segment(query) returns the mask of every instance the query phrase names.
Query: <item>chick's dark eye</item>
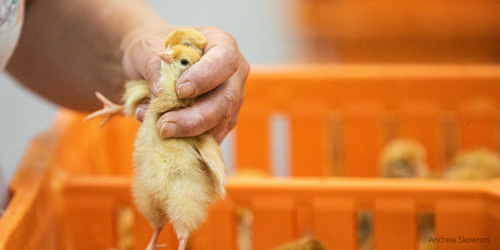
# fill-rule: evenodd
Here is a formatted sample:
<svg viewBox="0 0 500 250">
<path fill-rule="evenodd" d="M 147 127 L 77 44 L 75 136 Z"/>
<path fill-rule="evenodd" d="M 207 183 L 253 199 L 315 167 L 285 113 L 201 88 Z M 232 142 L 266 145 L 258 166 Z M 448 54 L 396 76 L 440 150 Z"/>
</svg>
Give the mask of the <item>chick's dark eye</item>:
<svg viewBox="0 0 500 250">
<path fill-rule="evenodd" d="M 183 59 L 180 61 L 183 66 L 188 66 L 189 65 L 189 61 L 187 59 Z"/>
</svg>

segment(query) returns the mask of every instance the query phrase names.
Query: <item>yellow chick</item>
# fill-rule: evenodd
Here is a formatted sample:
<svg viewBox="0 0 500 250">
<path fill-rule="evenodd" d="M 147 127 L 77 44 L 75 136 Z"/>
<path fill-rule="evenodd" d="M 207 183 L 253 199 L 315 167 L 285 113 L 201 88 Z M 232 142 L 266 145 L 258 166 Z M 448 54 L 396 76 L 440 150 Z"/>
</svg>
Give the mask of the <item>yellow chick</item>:
<svg viewBox="0 0 500 250">
<path fill-rule="evenodd" d="M 165 48 L 168 50 L 171 46 L 180 45 L 186 46 L 191 48 L 195 50 L 198 54 L 203 55 L 206 44 L 206 38 L 204 37 L 198 32 L 193 29 L 180 29 L 179 31 L 169 34 L 165 42 Z"/>
<path fill-rule="evenodd" d="M 476 150 L 459 153 L 453 160 L 450 168 L 445 175 L 447 179 L 476 180 L 484 180 L 500 176 L 500 160 L 499 156 L 495 153 L 489 150 L 485 149 Z"/>
<path fill-rule="evenodd" d="M 195 102 L 195 98 L 185 99 L 179 99 L 175 91 L 175 83 L 179 76 L 188 68 L 201 58 L 206 44 L 206 39 L 198 32 L 192 29 L 181 29 L 167 36 L 166 44 L 167 50 L 159 54 L 161 58 L 161 78 L 162 90 L 157 98 L 152 95 L 145 81 L 131 81 L 126 85 L 125 102 L 123 107 L 110 102 L 101 95 L 99 97 L 105 105 L 104 109 L 88 116 L 107 115 L 107 119 L 114 114 L 122 112 L 126 115 L 132 115 L 140 103 L 146 98 L 150 98 L 150 105 L 146 112 L 144 120 L 139 129 L 135 143 L 134 160 L 136 167 L 136 174 L 133 185 L 133 194 L 137 208 L 151 223 L 155 231 L 147 250 L 156 250 L 158 237 L 164 225 L 168 222 L 172 223 L 179 240 L 179 250 L 184 250 L 189 236 L 205 219 L 209 205 L 225 195 L 226 172 L 220 149 L 213 137 L 207 133 L 194 137 L 161 139 L 156 130 L 156 125 L 161 115 L 168 111 L 189 107 Z"/>
<path fill-rule="evenodd" d="M 416 142 L 408 140 L 396 140 L 385 147 L 381 157 L 381 170 L 380 174 L 382 177 L 393 178 L 420 178 L 427 177 L 428 173 L 428 167 L 426 163 L 426 154 L 423 146 Z"/>
<path fill-rule="evenodd" d="M 426 153 L 424 147 L 416 141 L 399 139 L 392 142 L 385 147 L 381 159 L 381 176 L 389 178 L 424 178 L 428 177 L 428 167 L 426 161 Z M 426 214 L 418 214 L 420 240 L 419 249 L 434 249 L 434 244 L 429 244 L 428 241 L 429 237 L 434 235 L 434 220 L 432 215 Z M 370 229 L 368 238 L 367 238 L 365 247 L 373 245 L 373 236 Z"/>
</svg>

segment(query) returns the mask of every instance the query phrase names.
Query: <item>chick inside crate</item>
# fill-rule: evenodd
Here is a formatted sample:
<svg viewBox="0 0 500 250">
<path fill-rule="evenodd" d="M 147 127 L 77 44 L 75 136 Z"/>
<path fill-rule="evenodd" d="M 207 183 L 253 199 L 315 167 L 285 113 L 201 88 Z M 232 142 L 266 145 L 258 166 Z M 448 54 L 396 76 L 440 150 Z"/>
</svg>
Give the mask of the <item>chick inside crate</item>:
<svg viewBox="0 0 500 250">
<path fill-rule="evenodd" d="M 311 248 L 278 247 L 307 236 L 316 238 L 327 249 L 500 249 L 500 179 L 468 181 L 439 179 L 455 155 L 464 150 L 484 148 L 496 153 L 499 147 L 500 66 L 417 65 L 397 66 L 356 65 L 346 66 L 318 66 L 254 67 L 245 85 L 245 100 L 231 142 L 233 176 L 228 179 L 226 199 L 211 206 L 206 220 L 190 239 L 188 249 L 307 249 Z M 11 201 L 0 221 L 0 249 L 145 249 L 153 233 L 152 227 L 135 209 L 131 195 L 133 142 L 139 123 L 132 118 L 114 118 L 100 130 L 99 120 L 81 121 L 87 115 L 67 110 L 61 110 L 50 131 L 34 139 L 10 185 Z M 431 179 L 393 179 L 371 178 L 379 175 L 379 160 L 386 144 L 400 138 L 416 141 L 425 149 Z M 168 224 L 160 236 L 159 244 L 167 244 L 162 249 L 177 249 L 177 237 Z M 279 164 L 284 165 L 286 178 L 273 176 Z M 282 142 L 276 142 L 274 133 L 282 133 Z M 284 124 L 279 131 L 274 124 L 277 120 Z M 284 164 L 275 159 L 284 158 Z"/>
</svg>

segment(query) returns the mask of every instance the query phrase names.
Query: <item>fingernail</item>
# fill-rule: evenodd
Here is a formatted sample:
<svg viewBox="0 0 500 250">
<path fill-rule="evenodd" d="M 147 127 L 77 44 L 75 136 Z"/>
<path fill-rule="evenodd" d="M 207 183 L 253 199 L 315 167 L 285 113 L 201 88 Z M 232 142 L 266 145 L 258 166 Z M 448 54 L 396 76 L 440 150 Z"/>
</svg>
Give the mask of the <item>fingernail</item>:
<svg viewBox="0 0 500 250">
<path fill-rule="evenodd" d="M 186 83 L 179 84 L 178 87 L 177 91 L 180 98 L 187 98 L 193 96 L 195 93 L 194 83 L 192 82 L 184 82 Z"/>
<path fill-rule="evenodd" d="M 178 131 L 177 124 L 175 123 L 170 122 L 166 122 L 162 124 L 160 131 L 160 135 L 162 138 L 166 138 L 171 137 L 177 134 L 177 129 Z"/>
<path fill-rule="evenodd" d="M 155 88 L 158 95 L 162 90 L 162 85 L 160 79 L 158 79 L 155 83 Z"/>
<path fill-rule="evenodd" d="M 146 109 L 143 108 L 139 106 L 136 110 L 135 115 L 136 119 L 140 121 L 143 121 L 145 115 Z"/>
</svg>

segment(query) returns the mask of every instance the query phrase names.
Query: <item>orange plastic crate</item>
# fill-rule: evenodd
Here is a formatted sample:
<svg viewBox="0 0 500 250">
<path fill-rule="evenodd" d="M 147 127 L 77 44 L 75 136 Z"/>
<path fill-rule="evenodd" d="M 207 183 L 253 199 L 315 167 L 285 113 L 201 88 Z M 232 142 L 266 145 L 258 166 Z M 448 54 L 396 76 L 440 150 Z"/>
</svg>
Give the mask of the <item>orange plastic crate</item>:
<svg viewBox="0 0 500 250">
<path fill-rule="evenodd" d="M 371 1 L 367 0 L 295 0 L 292 5 L 291 19 L 297 32 L 297 40 L 302 41 L 303 45 L 299 53 L 294 59 L 301 62 L 390 63 L 499 63 L 500 21 L 500 2 L 491 0 L 457 0 L 452 2 L 445 0 L 422 1 L 384 0 Z"/>
<path fill-rule="evenodd" d="M 383 146 L 390 139 L 401 136 L 420 140 L 427 147 L 431 169 L 441 171 L 449 156 L 457 150 L 483 146 L 498 150 L 498 104 L 500 100 L 500 67 L 491 66 L 313 66 L 261 68 L 253 70 L 246 84 L 246 99 L 235 134 L 235 167 L 257 169 L 267 173 L 272 173 L 272 158 L 269 127 L 270 117 L 276 114 L 286 115 L 289 125 L 291 178 L 261 177 L 232 177 L 227 185 L 228 197 L 212 206 L 206 221 L 192 238 L 192 249 L 237 249 L 237 212 L 239 208 L 250 208 L 254 217 L 252 239 L 253 249 L 270 249 L 311 232 L 331 249 L 358 249 L 357 214 L 359 210 L 372 210 L 374 215 L 374 249 L 418 249 L 417 213 L 434 212 L 436 237 L 488 239 L 488 243 L 437 243 L 435 249 L 500 249 L 500 181 L 390 180 L 371 178 L 377 174 L 378 156 Z M 83 124 L 83 114 L 62 109 L 51 130 L 34 140 L 10 185 L 12 200 L 0 222 L 0 249 L 116 249 L 121 238 L 119 213 L 122 209 L 134 207 L 130 192 L 133 144 L 138 124 L 133 118 L 114 118 L 101 130 L 97 119 Z M 152 228 L 136 211 L 130 236 L 134 243 L 133 249 L 144 249 L 152 234 Z M 172 230 L 168 229 L 161 234 L 160 243 L 169 244 L 165 249 L 177 249 L 177 239 Z M 333 173 L 344 177 L 332 177 Z"/>
</svg>

